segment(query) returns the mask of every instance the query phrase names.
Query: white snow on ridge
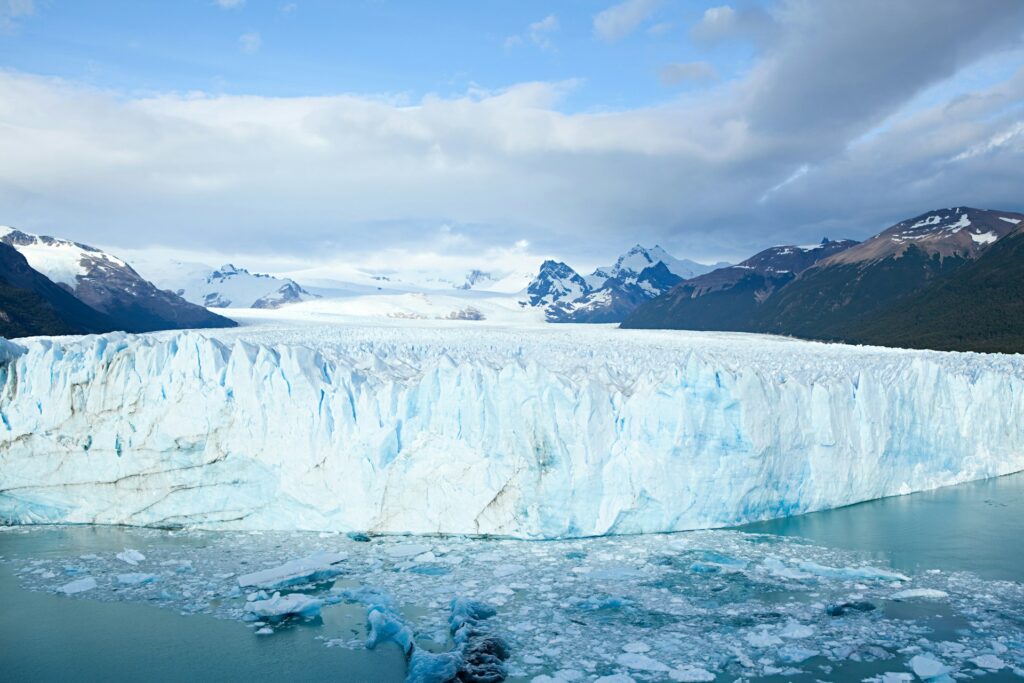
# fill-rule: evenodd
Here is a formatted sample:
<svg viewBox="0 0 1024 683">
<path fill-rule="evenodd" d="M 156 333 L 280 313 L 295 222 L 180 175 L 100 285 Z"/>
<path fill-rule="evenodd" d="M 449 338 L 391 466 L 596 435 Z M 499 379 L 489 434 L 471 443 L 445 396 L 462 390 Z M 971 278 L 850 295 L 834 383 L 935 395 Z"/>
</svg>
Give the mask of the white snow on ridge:
<svg viewBox="0 0 1024 683">
<path fill-rule="evenodd" d="M 233 330 L 32 340 L 0 370 L 0 519 L 20 523 L 56 521 L 259 529 L 307 529 L 426 533 L 479 533 L 540 538 L 694 529 L 804 512 L 1024 470 L 1024 357 L 859 348 L 737 334 L 635 331 L 572 325 L 521 329 L 469 322 L 361 325 L 244 327 Z"/>
</svg>

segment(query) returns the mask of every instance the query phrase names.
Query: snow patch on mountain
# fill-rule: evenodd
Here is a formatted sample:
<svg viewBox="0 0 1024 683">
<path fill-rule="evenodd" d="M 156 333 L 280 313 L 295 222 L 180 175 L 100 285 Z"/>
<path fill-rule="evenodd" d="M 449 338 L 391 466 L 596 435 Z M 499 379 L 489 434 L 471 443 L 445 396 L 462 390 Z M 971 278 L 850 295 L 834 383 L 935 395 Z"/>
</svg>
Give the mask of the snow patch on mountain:
<svg viewBox="0 0 1024 683">
<path fill-rule="evenodd" d="M 225 308 L 276 308 L 283 305 L 311 299 L 317 297 L 289 278 L 279 278 L 265 274 L 251 273 L 246 269 L 230 264 L 225 264 L 199 280 L 195 280 L 178 289 L 178 293 L 188 300 L 208 307 Z"/>
<path fill-rule="evenodd" d="M 659 245 L 649 249 L 638 244 L 617 259 L 614 265 L 597 269 L 589 276 L 582 276 L 565 263 L 545 260 L 538 274 L 528 287 L 529 304 L 543 308 L 548 322 L 574 322 L 603 323 L 620 322 L 641 304 L 666 292 L 686 278 L 698 273 L 706 273 L 715 267 L 671 257 Z"/>
<path fill-rule="evenodd" d="M 46 236 L 40 236 L 18 230 L 8 226 L 0 226 L 0 239 L 18 250 L 25 258 L 33 269 L 47 276 L 51 281 L 64 285 L 73 292 L 79 284 L 79 279 L 88 276 L 93 269 L 104 265 L 117 268 L 128 268 L 123 260 L 93 247 L 67 240 Z"/>
</svg>

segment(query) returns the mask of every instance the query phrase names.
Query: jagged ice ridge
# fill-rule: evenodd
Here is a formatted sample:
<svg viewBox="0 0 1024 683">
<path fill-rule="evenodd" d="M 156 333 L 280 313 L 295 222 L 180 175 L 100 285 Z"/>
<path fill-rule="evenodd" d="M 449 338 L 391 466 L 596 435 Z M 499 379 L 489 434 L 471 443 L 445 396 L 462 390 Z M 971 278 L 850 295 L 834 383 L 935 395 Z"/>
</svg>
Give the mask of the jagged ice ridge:
<svg viewBox="0 0 1024 683">
<path fill-rule="evenodd" d="M 707 528 L 816 510 L 1024 470 L 1024 357 L 847 347 L 750 335 L 612 330 L 607 328 L 524 329 L 468 328 L 455 324 L 431 327 L 311 327 L 35 339 L 0 347 L 0 520 L 12 523 L 63 522 L 257 529 L 352 530 L 403 533 L 467 533 L 546 538 Z"/>
</svg>

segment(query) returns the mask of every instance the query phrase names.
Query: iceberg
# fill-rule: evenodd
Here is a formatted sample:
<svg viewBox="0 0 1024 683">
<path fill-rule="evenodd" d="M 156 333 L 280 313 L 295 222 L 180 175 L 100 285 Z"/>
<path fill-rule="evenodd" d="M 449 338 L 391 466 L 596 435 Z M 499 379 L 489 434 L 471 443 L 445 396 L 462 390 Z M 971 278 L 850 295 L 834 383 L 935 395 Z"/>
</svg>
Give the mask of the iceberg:
<svg viewBox="0 0 1024 683">
<path fill-rule="evenodd" d="M 342 553 L 318 552 L 306 558 L 290 561 L 280 566 L 243 575 L 238 577 L 238 585 L 243 588 L 256 588 L 274 590 L 302 584 L 322 581 L 334 578 L 344 572 L 343 568 L 336 565 L 346 559 L 346 555 Z"/>
<path fill-rule="evenodd" d="M 361 327 L 293 323 L 233 330 L 29 339 L 0 345 L 0 521 L 8 523 L 96 523 L 179 528 L 489 535 L 524 538 L 562 538 L 711 528 L 819 510 L 1024 470 L 1024 357 L 855 347 L 752 335 L 576 327 L 552 329 L 437 325 Z"/>
<path fill-rule="evenodd" d="M 308 618 L 318 617 L 323 604 L 321 600 L 302 594 L 289 594 L 282 596 L 279 592 L 275 592 L 270 598 L 262 600 L 256 600 L 248 602 L 245 607 L 245 611 L 256 616 L 274 621 L 278 621 L 289 616 L 298 616 Z"/>
</svg>

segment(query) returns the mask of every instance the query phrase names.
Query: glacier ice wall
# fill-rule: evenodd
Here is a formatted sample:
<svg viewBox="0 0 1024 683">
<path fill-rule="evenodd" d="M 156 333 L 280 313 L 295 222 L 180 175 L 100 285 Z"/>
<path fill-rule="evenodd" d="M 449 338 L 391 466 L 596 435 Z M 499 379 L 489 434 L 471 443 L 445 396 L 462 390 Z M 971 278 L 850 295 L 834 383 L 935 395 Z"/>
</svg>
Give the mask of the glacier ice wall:
<svg viewBox="0 0 1024 683">
<path fill-rule="evenodd" d="M 805 512 L 1024 470 L 1024 357 L 870 349 L 743 335 L 580 329 L 520 331 L 451 329 L 303 329 L 38 339 L 0 345 L 0 520 L 17 523 L 68 522 L 259 529 L 301 529 L 500 534 L 523 537 L 555 537 L 697 529 Z"/>
</svg>

